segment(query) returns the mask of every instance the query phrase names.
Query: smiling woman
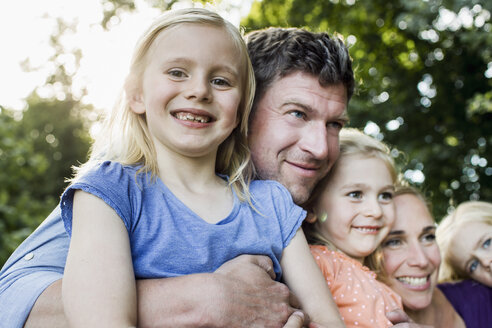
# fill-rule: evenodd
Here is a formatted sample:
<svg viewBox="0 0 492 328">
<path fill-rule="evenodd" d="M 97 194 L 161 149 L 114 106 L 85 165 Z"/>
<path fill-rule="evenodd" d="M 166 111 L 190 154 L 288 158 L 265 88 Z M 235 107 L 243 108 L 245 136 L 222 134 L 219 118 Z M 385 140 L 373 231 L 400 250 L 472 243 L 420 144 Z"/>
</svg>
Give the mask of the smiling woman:
<svg viewBox="0 0 492 328">
<path fill-rule="evenodd" d="M 431 325 L 435 327 L 465 327 L 464 322 L 441 291 L 437 287 L 438 271 L 441 260 L 438 246 L 435 240 L 435 222 L 424 198 L 417 190 L 407 187 L 402 187 L 396 191 L 394 199 L 396 211 L 395 222 L 389 234 L 381 244 L 381 248 L 372 255 L 368 265 L 378 272 L 379 278 L 401 296 L 405 310 L 416 323 Z"/>
</svg>

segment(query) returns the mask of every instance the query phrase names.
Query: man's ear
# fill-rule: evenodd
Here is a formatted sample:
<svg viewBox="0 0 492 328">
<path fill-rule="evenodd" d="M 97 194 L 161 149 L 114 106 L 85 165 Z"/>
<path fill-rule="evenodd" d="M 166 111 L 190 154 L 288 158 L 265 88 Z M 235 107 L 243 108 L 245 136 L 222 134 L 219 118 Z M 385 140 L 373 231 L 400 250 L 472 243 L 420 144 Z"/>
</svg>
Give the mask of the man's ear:
<svg viewBox="0 0 492 328">
<path fill-rule="evenodd" d="M 305 221 L 309 223 L 314 224 L 317 220 L 318 219 L 316 214 L 312 211 L 308 211 L 306 216 Z"/>
<path fill-rule="evenodd" d="M 126 99 L 132 111 L 138 114 L 144 114 L 146 111 L 143 97 L 141 89 L 135 78 L 135 77 L 130 76 L 126 79 L 124 87 Z"/>
</svg>

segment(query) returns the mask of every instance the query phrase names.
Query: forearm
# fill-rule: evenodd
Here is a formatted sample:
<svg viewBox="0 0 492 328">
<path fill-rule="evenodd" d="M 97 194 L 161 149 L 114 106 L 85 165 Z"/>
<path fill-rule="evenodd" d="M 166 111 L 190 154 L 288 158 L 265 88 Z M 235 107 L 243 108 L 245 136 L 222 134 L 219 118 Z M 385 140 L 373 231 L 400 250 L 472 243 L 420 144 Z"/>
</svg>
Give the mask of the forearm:
<svg viewBox="0 0 492 328">
<path fill-rule="evenodd" d="M 199 327 L 209 323 L 213 321 L 213 311 L 208 311 L 207 305 L 215 301 L 212 296 L 210 301 L 204 299 L 210 295 L 217 295 L 212 290 L 214 281 L 209 273 L 175 278 L 141 280 L 137 282 L 139 327 Z M 60 279 L 48 287 L 39 297 L 34 305 L 24 326 L 26 328 L 63 328 L 68 327 L 68 322 L 64 312 L 61 293 L 62 280 Z"/>
<path fill-rule="evenodd" d="M 288 246 L 284 249 L 281 264 L 284 274 L 283 278 L 289 287 L 298 297 L 302 307 L 310 317 L 310 319 L 324 327 L 345 327 L 331 293 L 323 276 L 310 252 L 302 230 L 299 230 Z"/>
<path fill-rule="evenodd" d="M 220 303 L 221 299 L 220 294 L 220 289 L 213 274 L 196 274 L 192 275 L 171 278 L 138 280 L 137 283 L 138 307 L 138 327 L 142 328 L 153 327 L 198 327 L 202 326 L 213 327 L 218 327 L 222 326 L 220 320 L 221 315 L 217 315 L 221 308 Z"/>
<path fill-rule="evenodd" d="M 243 255 L 226 263 L 213 274 L 196 274 L 173 278 L 137 281 L 138 307 L 138 327 L 242 327 L 246 328 L 278 326 L 284 325 L 291 314 L 298 309 L 288 304 L 292 298 L 290 292 L 286 286 L 273 280 L 267 272 L 273 272 L 271 261 L 267 257 L 259 256 Z"/>
<path fill-rule="evenodd" d="M 173 278 L 141 280 L 137 280 L 138 310 L 138 327 L 243 327 L 247 328 L 273 326 L 282 326 L 296 309 L 290 305 L 291 295 L 287 287 L 280 283 L 273 281 L 267 272 L 273 272 L 271 261 L 267 257 L 243 255 L 221 266 L 217 273 L 209 274 L 197 274 Z M 61 298 L 61 279 L 47 289 L 39 298 L 31 312 L 25 327 L 68 327 L 63 308 Z"/>
</svg>

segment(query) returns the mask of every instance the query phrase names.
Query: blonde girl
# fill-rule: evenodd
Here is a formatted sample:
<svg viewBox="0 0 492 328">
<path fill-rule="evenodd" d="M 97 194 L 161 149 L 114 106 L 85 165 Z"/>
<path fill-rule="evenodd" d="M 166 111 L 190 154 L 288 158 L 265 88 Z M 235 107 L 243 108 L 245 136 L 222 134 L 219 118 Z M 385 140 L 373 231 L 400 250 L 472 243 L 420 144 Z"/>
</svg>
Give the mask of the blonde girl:
<svg viewBox="0 0 492 328">
<path fill-rule="evenodd" d="M 440 282 L 446 282 L 467 279 L 473 279 L 492 288 L 492 203 L 481 201 L 469 201 L 460 204 L 456 209 L 444 218 L 439 224 L 436 233 L 436 237 L 441 251 L 442 261 L 439 277 Z"/>
<path fill-rule="evenodd" d="M 387 146 L 383 143 L 355 129 L 342 129 L 340 136 L 340 155 L 327 177 L 320 182 L 307 206 L 311 211 L 303 228 L 311 247 L 311 251 L 323 273 L 344 321 L 347 327 L 387 327 L 392 325 L 386 317 L 385 313 L 402 307 L 400 298 L 388 287 L 376 280 L 376 275 L 363 264 L 365 258 L 375 250 L 388 233 L 394 220 L 395 212 L 393 201 L 394 186 L 397 176 L 394 161 Z"/>
<path fill-rule="evenodd" d="M 271 256 L 277 279 L 283 278 L 300 300 L 302 306 L 313 319 L 329 327 L 343 326 L 322 276 L 311 256 L 300 226 L 306 213 L 293 203 L 289 191 L 274 181 L 250 181 L 253 173 L 246 144 L 248 121 L 254 90 L 254 77 L 242 36 L 236 28 L 216 14 L 204 9 L 185 9 L 166 13 L 157 19 L 137 43 L 120 103 L 112 111 L 94 145 L 89 162 L 81 167 L 61 199 L 62 218 L 71 239 L 63 282 L 62 295 L 65 312 L 72 327 L 129 327 L 137 324 L 137 303 L 135 279 L 174 277 L 193 273 L 212 272 L 226 262 L 241 254 L 258 254 Z"/>
</svg>

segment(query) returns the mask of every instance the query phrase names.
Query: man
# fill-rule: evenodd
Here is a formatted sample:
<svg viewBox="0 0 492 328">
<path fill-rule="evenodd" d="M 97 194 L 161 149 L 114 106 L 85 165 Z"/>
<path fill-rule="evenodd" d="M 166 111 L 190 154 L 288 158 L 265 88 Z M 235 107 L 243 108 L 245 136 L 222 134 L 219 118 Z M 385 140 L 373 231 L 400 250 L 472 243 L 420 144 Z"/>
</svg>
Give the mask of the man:
<svg viewBox="0 0 492 328">
<path fill-rule="evenodd" d="M 248 46 L 258 82 L 254 108 L 250 124 L 250 139 L 253 159 L 260 178 L 278 180 L 288 188 L 297 204 L 305 202 L 315 185 L 328 171 L 338 155 L 338 132 L 347 119 L 346 106 L 353 92 L 354 78 L 348 52 L 341 40 L 331 38 L 325 33 L 317 34 L 298 29 L 269 29 L 251 34 L 248 39 Z M 270 259 L 262 256 L 243 255 L 224 264 L 215 273 L 199 274 L 172 278 L 137 281 L 139 327 L 163 326 L 257 327 L 282 326 L 301 327 L 305 315 L 298 309 L 298 305 L 286 286 L 273 280 L 274 275 Z M 61 283 L 69 242 L 57 207 L 48 218 L 12 255 L 3 268 L 0 277 L 0 323 L 9 327 L 31 327 L 67 327 L 61 300 Z"/>
</svg>

